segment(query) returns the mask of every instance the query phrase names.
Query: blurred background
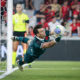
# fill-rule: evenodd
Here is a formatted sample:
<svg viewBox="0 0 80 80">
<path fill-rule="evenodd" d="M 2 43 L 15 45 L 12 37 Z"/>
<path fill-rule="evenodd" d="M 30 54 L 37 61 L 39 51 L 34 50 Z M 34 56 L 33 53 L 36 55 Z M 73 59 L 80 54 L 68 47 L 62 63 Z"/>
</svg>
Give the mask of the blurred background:
<svg viewBox="0 0 80 80">
<path fill-rule="evenodd" d="M 38 80 L 80 80 L 80 0 L 13 0 L 13 8 L 13 15 L 16 14 L 16 5 L 17 3 L 21 3 L 23 8 L 22 12 L 29 16 L 29 18 L 28 37 L 32 39 L 34 38 L 34 34 L 33 31 L 34 27 L 38 24 L 42 24 L 43 26 L 43 28 L 47 29 L 47 28 L 49 29 L 50 25 L 49 27 L 48 23 L 53 22 L 53 27 L 58 24 L 59 24 L 63 25 L 66 30 L 65 34 L 62 38 L 60 42 L 53 47 L 48 49 L 47 50 L 37 61 L 33 62 L 29 68 L 25 67 L 23 72 L 18 71 L 18 70 L 14 72 L 2 80 Z M 8 64 L 9 63 L 12 65 L 11 61 L 12 59 L 13 58 L 9 56 L 9 59 L 7 59 L 7 54 L 11 54 L 9 53 L 7 53 L 7 38 L 8 26 L 7 26 L 9 21 L 7 21 L 7 15 L 8 10 L 7 9 L 8 5 L 8 0 L 1 0 L 0 1 L 0 78 L 3 77 L 5 77 L 5 74 L 2 73 L 4 73 L 8 71 L 10 71 L 6 68 L 10 67 Z M 17 55 L 23 55 L 23 48 L 20 42 L 17 49 Z M 16 69 L 16 63 L 15 64 L 15 66 L 14 66 L 10 66 Z M 17 61 L 16 60 L 15 58 L 15 62 Z M 10 1 L 12 1 L 12 0 L 9 0 Z M 13 46 L 12 43 L 11 45 Z M 10 69 L 13 70 L 12 68 Z M 11 51 L 11 48 L 10 49 Z"/>
<path fill-rule="evenodd" d="M 80 60 L 80 49 L 79 51 L 80 43 L 80 0 L 13 0 L 13 14 L 17 13 L 16 12 L 16 5 L 18 2 L 22 3 L 23 7 L 23 12 L 29 16 L 29 32 L 28 36 L 31 38 L 35 37 L 34 36 L 33 30 L 35 26 L 35 25 L 40 24 L 41 24 L 45 27 L 43 28 L 50 27 L 47 25 L 45 25 L 52 21 L 52 17 L 55 16 L 56 18 L 54 19 L 54 23 L 58 22 L 60 24 L 64 26 L 66 30 L 65 34 L 60 43 L 53 48 L 48 49 L 44 55 L 39 59 L 44 60 Z M 1 46 L 0 50 L 1 54 L 0 55 L 2 60 L 4 60 L 6 53 L 5 55 L 6 51 L 6 43 L 7 27 L 7 7 L 6 9 L 7 4 L 7 0 L 1 0 L 1 11 L 0 30 L 1 35 L 0 37 L 1 41 L 0 39 Z M 22 48 L 20 45 L 17 52 L 21 54 L 22 52 Z M 47 53 L 49 54 L 46 54 Z"/>
</svg>

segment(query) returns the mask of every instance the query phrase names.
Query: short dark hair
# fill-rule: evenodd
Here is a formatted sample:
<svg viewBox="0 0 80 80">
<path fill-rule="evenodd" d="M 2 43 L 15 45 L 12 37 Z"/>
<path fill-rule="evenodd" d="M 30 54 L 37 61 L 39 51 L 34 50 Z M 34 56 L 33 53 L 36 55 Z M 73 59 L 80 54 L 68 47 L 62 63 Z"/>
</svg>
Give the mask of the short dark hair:
<svg viewBox="0 0 80 80">
<path fill-rule="evenodd" d="M 19 5 L 23 5 L 21 4 L 23 3 L 20 2 L 16 3 L 16 7 L 19 3 Z"/>
<path fill-rule="evenodd" d="M 38 29 L 42 28 L 42 25 L 36 25 L 33 30 L 33 31 L 36 36 L 39 32 L 38 31 Z"/>
</svg>

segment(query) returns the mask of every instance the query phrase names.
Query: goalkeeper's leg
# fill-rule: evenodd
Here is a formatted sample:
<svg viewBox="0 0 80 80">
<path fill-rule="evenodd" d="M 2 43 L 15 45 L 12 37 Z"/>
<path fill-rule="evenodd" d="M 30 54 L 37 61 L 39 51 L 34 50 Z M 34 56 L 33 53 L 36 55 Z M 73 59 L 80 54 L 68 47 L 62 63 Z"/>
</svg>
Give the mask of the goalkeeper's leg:
<svg viewBox="0 0 80 80">
<path fill-rule="evenodd" d="M 23 71 L 23 68 L 21 64 L 20 66 L 20 60 L 22 60 L 22 64 L 24 62 L 22 58 L 23 58 L 22 55 L 18 55 L 16 59 L 17 63 L 18 66 L 20 71 Z"/>
<path fill-rule="evenodd" d="M 23 62 L 23 57 L 21 56 L 17 56 L 17 62 L 18 66 L 21 71 L 23 70 L 22 65 L 26 63 L 28 64 L 32 64 L 30 63 L 33 62 L 36 58 L 31 56 L 31 55 L 26 52 L 26 54 L 24 56 L 24 60 Z"/>
<path fill-rule="evenodd" d="M 23 49 L 23 55 L 25 55 L 27 53 L 28 45 L 29 44 L 22 43 Z M 32 67 L 30 62 L 28 65 L 28 68 L 31 68 Z M 24 57 L 23 56 L 23 58 L 24 58 Z"/>
</svg>

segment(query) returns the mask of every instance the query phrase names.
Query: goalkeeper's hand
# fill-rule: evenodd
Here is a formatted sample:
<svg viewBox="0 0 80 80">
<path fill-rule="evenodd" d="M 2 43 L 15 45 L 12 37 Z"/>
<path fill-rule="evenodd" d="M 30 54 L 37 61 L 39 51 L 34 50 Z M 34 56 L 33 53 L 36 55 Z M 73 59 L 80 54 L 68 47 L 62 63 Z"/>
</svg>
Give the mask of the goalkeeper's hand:
<svg viewBox="0 0 80 80">
<path fill-rule="evenodd" d="M 12 36 L 11 38 L 14 42 L 15 39 L 16 41 L 18 37 L 16 36 Z"/>
<path fill-rule="evenodd" d="M 24 43 L 29 43 L 27 42 L 31 43 L 30 42 L 29 38 L 21 37 L 14 36 L 11 38 L 14 42 L 14 40 L 20 41 Z"/>
<path fill-rule="evenodd" d="M 61 35 L 59 36 L 55 39 L 56 42 L 60 42 L 62 36 Z"/>
<path fill-rule="evenodd" d="M 19 41 L 23 41 L 24 37 L 20 37 L 14 36 L 12 38 L 13 42 L 15 40 Z"/>
</svg>

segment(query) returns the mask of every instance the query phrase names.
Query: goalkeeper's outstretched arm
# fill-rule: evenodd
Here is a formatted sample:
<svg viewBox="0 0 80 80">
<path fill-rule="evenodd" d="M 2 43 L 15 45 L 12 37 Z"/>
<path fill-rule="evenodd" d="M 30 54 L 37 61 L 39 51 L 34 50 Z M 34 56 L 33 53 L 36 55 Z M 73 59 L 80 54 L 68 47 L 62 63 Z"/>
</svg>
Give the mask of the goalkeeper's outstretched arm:
<svg viewBox="0 0 80 80">
<path fill-rule="evenodd" d="M 43 43 L 41 46 L 41 48 L 48 48 L 52 47 L 57 43 L 55 42 L 59 42 L 61 40 L 61 36 L 58 37 L 54 40 L 52 40 L 48 42 Z"/>
<path fill-rule="evenodd" d="M 41 48 L 49 48 L 55 45 L 57 43 L 54 41 L 49 41 L 51 42 L 46 42 L 42 44 Z"/>
</svg>

